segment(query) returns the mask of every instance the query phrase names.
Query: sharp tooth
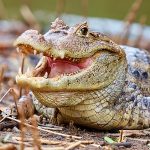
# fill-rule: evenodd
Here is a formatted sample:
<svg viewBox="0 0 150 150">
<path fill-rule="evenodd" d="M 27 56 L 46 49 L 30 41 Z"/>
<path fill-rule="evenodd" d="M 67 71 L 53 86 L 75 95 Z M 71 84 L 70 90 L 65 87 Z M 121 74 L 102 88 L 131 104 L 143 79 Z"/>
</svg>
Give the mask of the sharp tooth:
<svg viewBox="0 0 150 150">
<path fill-rule="evenodd" d="M 19 54 L 20 50 L 18 46 L 16 49 Z"/>
<path fill-rule="evenodd" d="M 28 66 L 27 71 L 27 73 L 30 73 L 30 68 Z"/>
<path fill-rule="evenodd" d="M 48 78 L 48 72 L 45 72 L 45 75 L 42 77 L 47 78 Z"/>
<path fill-rule="evenodd" d="M 62 51 L 59 51 L 59 57 L 62 59 L 64 59 L 65 55 L 65 53 L 62 49 Z"/>
<path fill-rule="evenodd" d="M 43 56 L 38 63 L 35 68 L 36 69 L 41 66 L 43 61 Z"/>
<path fill-rule="evenodd" d="M 21 75 L 22 74 L 21 67 L 19 67 L 18 74 Z"/>
<path fill-rule="evenodd" d="M 34 55 L 37 55 L 37 50 L 34 50 Z"/>
<path fill-rule="evenodd" d="M 55 59 L 57 58 L 53 57 L 53 61 L 57 60 Z"/>
<path fill-rule="evenodd" d="M 30 76 L 31 75 L 30 68 L 28 66 L 26 73 L 26 75 Z"/>
</svg>

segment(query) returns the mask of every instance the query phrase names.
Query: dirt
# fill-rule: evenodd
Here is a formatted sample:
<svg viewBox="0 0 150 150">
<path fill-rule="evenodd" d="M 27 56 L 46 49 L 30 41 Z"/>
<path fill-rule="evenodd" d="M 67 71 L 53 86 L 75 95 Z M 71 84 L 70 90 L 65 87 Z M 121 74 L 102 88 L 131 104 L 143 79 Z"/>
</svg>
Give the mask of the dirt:
<svg viewBox="0 0 150 150">
<path fill-rule="evenodd" d="M 124 145 L 125 146 L 118 146 L 115 144 L 108 144 L 104 139 L 104 137 L 109 137 L 115 141 L 118 141 L 119 137 L 119 133 L 114 133 L 98 131 L 83 128 L 75 127 L 72 129 L 68 126 L 64 125 L 66 126 L 60 126 L 64 128 L 63 129 L 62 131 L 56 131 L 57 133 L 61 133 L 81 137 L 83 138 L 81 139 L 76 140 L 76 139 L 71 137 L 67 138 L 60 135 L 51 134 L 46 132 L 40 131 L 40 137 L 41 139 L 45 139 L 51 141 L 57 141 L 61 142 L 58 144 L 52 145 L 54 144 L 41 144 L 42 149 L 49 147 L 49 148 L 58 149 L 63 147 L 64 149 L 71 145 L 75 142 L 80 141 L 93 141 L 93 143 L 91 144 L 82 144 L 72 149 L 78 149 L 82 150 L 91 149 L 106 149 L 125 150 L 123 149 L 132 150 L 134 149 L 139 150 L 147 150 L 150 148 L 148 145 L 150 141 L 149 137 L 150 133 L 150 131 L 146 130 L 149 134 L 142 135 L 142 136 L 134 134 L 129 136 L 124 136 L 124 141 L 123 139 Z M 20 131 L 17 132 L 13 130 L 15 129 L 6 128 L 2 131 L 0 132 L 1 134 L 0 135 L 1 139 L 9 135 L 11 136 L 10 139 L 10 142 L 8 143 L 15 143 L 14 140 L 13 141 L 11 137 L 16 137 L 20 137 Z M 26 138 L 24 139 L 27 139 L 33 137 L 33 136 L 30 131 L 25 135 Z M 30 143 L 31 145 L 35 142 L 31 143 L 33 142 L 27 140 L 26 144 L 27 143 Z M 18 144 L 14 144 L 18 147 L 19 149 L 19 145 Z M 6 141 L 5 145 L 7 143 L 7 139 Z M 132 131 L 129 132 L 132 133 Z M 30 146 L 25 146 L 28 147 Z"/>
</svg>

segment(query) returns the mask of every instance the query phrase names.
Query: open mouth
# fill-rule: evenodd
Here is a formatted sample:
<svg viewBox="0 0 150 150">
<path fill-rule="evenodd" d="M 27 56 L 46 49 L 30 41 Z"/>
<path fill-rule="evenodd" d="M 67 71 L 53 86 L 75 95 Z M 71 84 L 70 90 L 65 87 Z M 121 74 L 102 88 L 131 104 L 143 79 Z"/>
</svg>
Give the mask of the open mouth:
<svg viewBox="0 0 150 150">
<path fill-rule="evenodd" d="M 34 77 L 39 76 L 37 77 L 52 78 L 64 76 L 69 76 L 74 75 L 82 71 L 87 68 L 87 67 L 91 65 L 92 61 L 92 59 L 90 58 L 79 59 L 67 58 L 62 59 L 60 58 L 55 58 L 51 57 L 43 56 L 40 60 L 36 67 L 34 69 L 32 73 L 33 78 Z"/>
<path fill-rule="evenodd" d="M 90 66 L 92 66 L 91 65 L 93 61 L 92 57 L 86 58 L 78 58 L 64 57 L 64 58 L 49 56 L 42 53 L 42 55 L 46 55 L 42 57 L 39 61 L 35 68 L 32 71 L 28 69 L 27 70 L 24 74 L 29 77 L 42 77 L 46 79 L 49 78 L 56 78 L 54 79 L 64 76 L 72 76 L 77 74 L 81 72 Z M 31 54 L 38 55 L 36 54 L 41 53 L 35 50 L 33 50 L 34 48 L 30 46 L 31 47 L 27 46 L 26 45 L 26 49 L 23 45 L 19 48 L 21 52 Z"/>
</svg>

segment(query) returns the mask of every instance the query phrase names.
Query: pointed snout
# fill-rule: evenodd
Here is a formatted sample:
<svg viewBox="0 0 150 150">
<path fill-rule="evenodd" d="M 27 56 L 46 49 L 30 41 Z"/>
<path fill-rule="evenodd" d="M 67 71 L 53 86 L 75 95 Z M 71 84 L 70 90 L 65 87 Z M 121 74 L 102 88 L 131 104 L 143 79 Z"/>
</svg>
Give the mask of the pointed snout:
<svg viewBox="0 0 150 150">
<path fill-rule="evenodd" d="M 19 47 L 30 47 L 30 51 L 31 49 L 33 50 L 37 50 L 38 54 L 39 53 L 43 52 L 42 53 L 46 52 L 46 51 L 51 49 L 52 45 L 51 42 L 46 40 L 42 34 L 38 33 L 38 31 L 34 30 L 28 30 L 26 31 L 19 36 L 14 42 L 14 46 Z"/>
</svg>

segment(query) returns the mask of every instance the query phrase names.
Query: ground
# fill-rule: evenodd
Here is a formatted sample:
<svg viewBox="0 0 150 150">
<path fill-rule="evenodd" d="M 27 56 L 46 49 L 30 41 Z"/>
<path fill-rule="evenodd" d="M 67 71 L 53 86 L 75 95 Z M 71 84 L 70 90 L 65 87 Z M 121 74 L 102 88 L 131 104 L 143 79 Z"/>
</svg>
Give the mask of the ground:
<svg viewBox="0 0 150 150">
<path fill-rule="evenodd" d="M 124 139 L 125 143 L 124 141 L 121 147 L 115 143 L 116 144 L 108 144 L 104 139 L 104 138 L 109 137 L 116 141 L 119 139 L 120 135 L 119 133 L 113 133 L 100 131 L 96 131 L 82 128 L 83 129 L 77 128 L 73 130 L 72 130 L 66 126 L 64 127 L 63 127 L 62 131 L 56 131 L 56 132 L 65 134 L 74 135 L 75 135 L 83 138 L 81 139 L 76 140 L 76 139 L 71 137 L 67 138 L 63 136 L 59 135 L 52 134 L 45 132 L 40 132 L 41 144 L 42 149 L 46 149 L 46 148 L 55 150 L 58 149 L 67 149 L 70 145 L 74 147 L 74 143 L 78 143 L 78 141 L 83 141 L 83 144 L 77 144 L 77 147 L 69 148 L 72 149 L 78 149 L 82 150 L 91 149 L 113 149 L 118 150 L 123 149 L 131 150 L 135 149 L 140 150 L 147 150 L 149 149 L 149 145 L 148 143 L 150 142 L 149 138 L 150 134 L 150 131 L 146 130 L 142 131 L 130 131 L 129 133 L 125 133 L 128 131 L 124 131 Z M 1 131 L 1 139 L 9 135 L 10 135 L 9 139 L 8 139 L 3 143 L 12 143 L 18 147 L 19 147 L 19 143 L 20 144 L 17 137 L 20 137 L 20 133 L 14 129 L 13 128 L 11 132 L 10 129 L 4 129 L 7 131 Z M 33 143 L 34 145 L 35 143 L 31 141 L 31 135 L 30 133 L 26 133 L 25 143 L 24 143 L 26 147 L 31 148 Z M 44 139 L 49 140 L 44 142 Z M 84 143 L 88 143 L 89 144 L 84 144 Z"/>
</svg>

